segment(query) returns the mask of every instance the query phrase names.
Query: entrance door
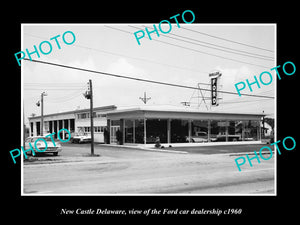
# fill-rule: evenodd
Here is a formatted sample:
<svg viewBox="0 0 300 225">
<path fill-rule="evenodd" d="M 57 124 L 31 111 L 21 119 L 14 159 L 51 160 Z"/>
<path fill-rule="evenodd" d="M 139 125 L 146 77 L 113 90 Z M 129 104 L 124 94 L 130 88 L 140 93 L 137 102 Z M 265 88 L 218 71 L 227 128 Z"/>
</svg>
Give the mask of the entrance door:
<svg viewBox="0 0 300 225">
<path fill-rule="evenodd" d="M 117 140 L 116 135 L 117 130 L 121 129 L 120 128 L 120 126 L 111 126 L 110 137 L 110 143 L 113 144 L 117 144 Z"/>
</svg>

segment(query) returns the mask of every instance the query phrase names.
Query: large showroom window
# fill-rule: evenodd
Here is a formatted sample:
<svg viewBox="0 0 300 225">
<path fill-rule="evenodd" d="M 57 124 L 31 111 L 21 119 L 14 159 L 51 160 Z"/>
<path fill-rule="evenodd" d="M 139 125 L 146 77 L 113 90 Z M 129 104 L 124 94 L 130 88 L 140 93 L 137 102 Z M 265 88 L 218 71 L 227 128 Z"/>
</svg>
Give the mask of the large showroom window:
<svg viewBox="0 0 300 225">
<path fill-rule="evenodd" d="M 157 137 L 159 137 L 161 143 L 167 143 L 167 119 L 147 119 L 146 122 L 146 143 L 155 143 Z"/>
</svg>

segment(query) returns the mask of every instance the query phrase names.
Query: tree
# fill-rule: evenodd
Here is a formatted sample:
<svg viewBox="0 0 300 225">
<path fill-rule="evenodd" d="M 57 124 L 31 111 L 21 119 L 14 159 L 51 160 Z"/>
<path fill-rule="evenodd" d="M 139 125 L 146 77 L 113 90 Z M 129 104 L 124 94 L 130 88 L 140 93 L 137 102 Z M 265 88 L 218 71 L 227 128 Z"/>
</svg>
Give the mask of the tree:
<svg viewBox="0 0 300 225">
<path fill-rule="evenodd" d="M 267 116 L 264 120 L 265 122 L 269 124 L 272 128 L 273 131 L 274 129 L 274 118 L 267 118 Z"/>
</svg>

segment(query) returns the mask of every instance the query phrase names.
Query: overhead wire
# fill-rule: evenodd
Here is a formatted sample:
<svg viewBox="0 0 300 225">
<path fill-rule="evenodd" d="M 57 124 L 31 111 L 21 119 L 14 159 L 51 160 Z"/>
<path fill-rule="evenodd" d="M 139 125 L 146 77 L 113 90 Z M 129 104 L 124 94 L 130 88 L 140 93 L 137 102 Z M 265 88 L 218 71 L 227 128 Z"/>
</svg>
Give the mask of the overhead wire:
<svg viewBox="0 0 300 225">
<path fill-rule="evenodd" d="M 81 92 L 76 94 L 71 94 L 73 95 L 67 98 L 65 98 L 58 100 L 52 101 L 54 100 L 50 100 L 50 102 L 55 103 L 62 103 L 70 101 L 82 95 L 84 93 Z"/>
<path fill-rule="evenodd" d="M 197 33 L 211 37 L 225 41 L 226 41 L 237 44 L 253 48 L 263 50 L 263 51 L 274 52 L 274 51 L 269 49 L 258 47 L 253 45 L 247 44 L 240 42 L 224 38 L 209 34 L 208 34 L 204 32 L 197 31 L 189 28 L 183 27 L 180 28 L 191 31 Z"/>
<path fill-rule="evenodd" d="M 214 44 L 207 42 L 202 41 L 188 37 L 185 37 L 181 35 L 170 33 L 166 34 L 168 35 L 161 34 L 161 36 L 172 39 L 177 40 L 191 44 L 192 44 L 204 47 L 221 51 L 230 53 L 244 56 L 249 57 L 257 58 L 258 59 L 271 61 L 275 59 L 272 57 L 267 56 L 259 54 L 253 53 L 246 51 L 230 48 L 219 45 Z M 135 26 L 129 25 L 127 26 L 131 27 L 141 29 L 141 28 Z M 198 43 L 193 43 L 195 42 L 187 41 L 188 40 L 190 40 L 197 42 L 200 42 Z M 176 38 L 171 36 L 174 36 L 181 37 L 179 38 Z M 144 26 L 145 27 L 149 28 L 150 27 Z M 207 46 L 207 45 L 211 45 L 211 46 Z M 215 47 L 211 47 L 213 46 L 217 46 Z M 184 38 L 184 39 L 180 39 L 181 38 Z M 205 44 L 198 44 L 203 43 Z M 186 40 L 183 40 L 186 39 L 188 39 Z"/>
<path fill-rule="evenodd" d="M 165 85 L 168 85 L 167 83 L 136 78 L 133 78 L 115 74 L 111 74 L 103 72 L 84 69 L 81 68 L 71 67 L 64 65 L 56 64 L 57 66 L 61 66 L 66 68 L 75 69 L 87 72 L 100 73 L 104 75 L 109 75 L 122 78 L 130 79 L 134 79 L 138 81 L 142 81 Z M 189 70 L 193 70 L 192 69 L 180 67 L 172 65 L 161 63 L 146 59 L 124 55 L 107 51 L 91 48 L 84 46 L 77 45 L 76 47 L 79 47 L 97 51 L 103 52 L 107 54 L 117 55 L 144 61 L 163 65 L 177 68 L 182 69 Z M 60 88 L 54 85 L 58 85 L 60 86 L 64 84 L 59 84 L 53 83 L 53 87 L 50 83 L 46 83 L 51 86 L 52 90 L 81 90 L 75 88 L 78 83 L 73 83 L 73 86 L 70 82 L 65 84 L 70 84 L 70 88 L 69 86 L 68 89 Z M 253 95 L 243 94 L 243 96 L 254 97 L 267 98 L 263 100 L 270 100 L 275 98 L 271 96 Z M 187 86 L 174 84 L 168 84 L 171 86 L 187 88 L 194 89 L 194 91 L 199 90 L 199 88 L 195 88 Z M 30 85 L 34 87 L 29 88 L 29 90 L 37 90 L 35 85 L 39 86 L 39 83 L 34 83 L 28 84 L 27 82 L 27 90 Z M 49 65 L 56 65 L 52 63 L 35 60 L 31 61 L 42 63 L 45 63 Z M 182 38 L 189 39 L 193 41 L 197 41 L 198 40 L 176 35 Z M 221 93 L 230 94 L 238 94 L 236 93 L 230 93 L 226 91 L 220 91 Z M 69 99 L 71 100 L 79 96 L 81 93 L 76 96 L 73 96 Z M 160 42 L 168 44 L 168 43 L 158 40 L 153 40 Z M 176 47 L 186 48 L 183 46 L 175 45 Z M 62 102 L 69 101 L 69 100 L 64 98 Z M 195 70 L 192 71 L 207 73 L 206 72 Z M 116 28 L 113 29 L 125 32 L 122 30 L 117 28 Z M 239 60 L 232 60 L 234 61 L 246 63 Z M 250 64 L 262 67 L 262 65 Z M 231 103 L 243 103 L 241 102 L 237 102 L 235 101 Z M 212 90 L 206 89 L 201 90 L 211 91 Z M 179 40 L 177 37 L 172 39 Z M 238 51 L 240 50 L 231 49 L 234 51 Z M 38 88 L 38 90 L 45 89 L 43 88 Z M 260 101 L 258 100 L 253 100 L 253 102 Z M 194 49 L 187 48 L 186 49 L 192 50 Z M 261 55 L 259 56 L 265 57 L 269 57 Z M 189 43 L 196 44 L 196 43 L 189 42 Z M 215 46 L 222 47 L 222 46 L 215 45 Z M 28 61 L 30 59 L 24 59 Z M 222 58 L 227 58 L 225 57 L 219 57 Z M 113 27 L 105 26 L 111 28 Z M 126 32 L 131 34 L 131 32 Z M 175 34 L 170 34 L 175 36 Z M 214 48 L 220 50 L 222 49 Z M 247 100 L 243 102 L 248 102 Z M 215 44 L 211 44 L 212 46 Z M 202 53 L 204 52 L 198 51 Z M 74 88 L 72 89 L 71 86 Z M 175 44 L 170 44 L 173 45 Z M 203 53 L 206 54 L 208 53 Z M 212 55 L 215 56 L 217 55 Z M 231 60 L 233 59 L 228 59 Z"/>
<path fill-rule="evenodd" d="M 28 82 L 24 83 L 24 85 L 35 86 L 33 85 L 41 86 L 39 85 L 55 86 L 78 86 L 80 87 L 84 85 L 81 83 L 60 83 L 62 82 L 57 83 L 56 81 L 56 83 L 52 82 L 54 83 L 48 82 L 35 82 L 29 83 L 31 82 Z"/>
<path fill-rule="evenodd" d="M 127 79 L 144 82 L 158 84 L 168 86 L 183 88 L 190 89 L 202 90 L 211 91 L 210 89 L 207 89 L 189 86 L 171 83 L 146 79 L 139 78 L 135 77 L 131 77 L 123 75 L 110 73 L 99 71 L 75 67 L 61 64 L 43 61 L 37 60 L 31 60 L 27 58 L 24 58 L 24 60 L 31 62 L 39 63 L 49 65 L 56 66 L 64 68 L 72 69 L 81 71 L 86 72 L 94 73 L 112 77 L 122 78 Z M 268 96 L 248 94 L 243 94 L 243 96 L 259 97 L 264 98 L 271 98 L 273 99 L 275 97 Z M 237 95 L 239 94 L 235 92 L 223 91 L 219 91 L 219 93 L 229 94 L 233 95 Z"/>
<path fill-rule="evenodd" d="M 163 40 L 152 39 L 152 41 L 154 41 L 162 43 L 173 46 L 188 50 L 195 52 L 220 58 L 227 60 L 228 60 L 241 63 L 259 67 L 264 68 L 269 68 L 263 65 L 247 62 L 244 61 L 231 58 L 218 55 L 206 52 L 191 48 L 176 44 L 168 42 L 162 41 Z M 112 27 L 105 25 L 105 27 L 106 27 L 120 31 L 126 33 L 133 34 L 133 33 L 128 31 L 113 27 Z"/>
<path fill-rule="evenodd" d="M 84 90 L 81 88 L 58 88 L 42 87 L 30 88 L 30 87 L 28 88 L 24 87 L 25 90 L 46 90 L 44 89 L 51 90 L 57 90 L 61 91 L 74 90 Z"/>
</svg>

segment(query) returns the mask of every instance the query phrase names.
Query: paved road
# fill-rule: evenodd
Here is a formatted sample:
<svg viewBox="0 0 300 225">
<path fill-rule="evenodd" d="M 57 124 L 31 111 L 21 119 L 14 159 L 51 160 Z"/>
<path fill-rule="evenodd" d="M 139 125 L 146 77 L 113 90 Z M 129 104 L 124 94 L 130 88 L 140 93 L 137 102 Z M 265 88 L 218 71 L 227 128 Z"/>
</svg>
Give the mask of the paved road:
<svg viewBox="0 0 300 225">
<path fill-rule="evenodd" d="M 230 145 L 210 146 L 201 146 L 183 147 L 179 147 L 165 148 L 168 149 L 178 151 L 185 151 L 189 153 L 196 154 L 215 154 L 234 153 L 245 153 L 257 151 L 257 152 L 264 146 L 268 146 L 272 149 L 275 147 L 265 144 L 244 144 L 242 145 Z"/>
<path fill-rule="evenodd" d="M 92 157 L 88 156 L 90 149 L 89 144 L 65 144 L 60 156 L 55 157 L 51 156 L 41 156 L 32 161 L 24 163 L 23 173 L 24 183 L 24 194 L 121 194 L 192 194 L 274 194 L 274 162 L 273 158 L 267 161 L 263 161 L 259 164 L 253 161 L 253 168 L 248 165 L 243 166 L 240 173 L 235 164 L 234 159 L 239 156 L 231 156 L 228 154 L 183 154 L 145 151 L 133 149 L 111 147 L 95 145 L 95 154 L 99 154 L 99 157 Z"/>
</svg>

